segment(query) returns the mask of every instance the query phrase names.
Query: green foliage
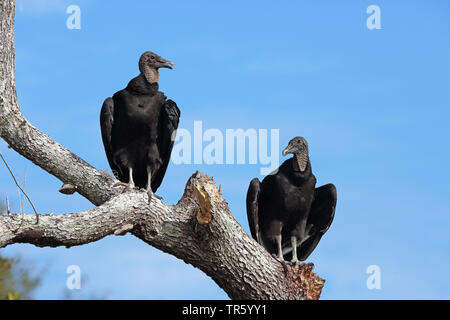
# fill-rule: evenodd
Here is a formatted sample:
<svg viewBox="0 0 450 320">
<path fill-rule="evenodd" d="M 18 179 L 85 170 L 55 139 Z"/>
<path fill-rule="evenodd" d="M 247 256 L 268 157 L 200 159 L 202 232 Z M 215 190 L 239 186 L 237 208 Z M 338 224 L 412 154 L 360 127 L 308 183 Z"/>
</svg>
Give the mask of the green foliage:
<svg viewBox="0 0 450 320">
<path fill-rule="evenodd" d="M 34 276 L 29 268 L 25 267 L 20 258 L 4 258 L 0 256 L 0 300 L 7 300 L 30 299 L 33 291 L 37 288 L 41 281 L 41 276 Z"/>
<path fill-rule="evenodd" d="M 23 261 L 19 258 L 5 258 L 0 255 L 0 300 L 8 300 L 31 299 L 31 294 L 39 285 L 41 281 L 41 275 L 33 275 L 29 267 L 26 267 Z M 0 202 L 0 214 L 5 213 L 5 207 L 4 203 Z"/>
</svg>

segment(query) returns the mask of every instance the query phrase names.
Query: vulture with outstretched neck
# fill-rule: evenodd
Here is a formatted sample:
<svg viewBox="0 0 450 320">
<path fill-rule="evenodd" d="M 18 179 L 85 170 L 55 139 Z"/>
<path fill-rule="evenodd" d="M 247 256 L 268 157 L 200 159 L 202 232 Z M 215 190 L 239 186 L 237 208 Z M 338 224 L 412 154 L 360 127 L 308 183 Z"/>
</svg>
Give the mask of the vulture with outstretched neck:
<svg viewBox="0 0 450 320">
<path fill-rule="evenodd" d="M 332 183 L 315 189 L 316 179 L 312 172 L 307 141 L 301 137 L 295 137 L 282 152 L 283 156 L 293 153 L 293 157 L 287 160 L 273 173 L 265 177 L 261 183 L 256 177 L 250 183 L 247 195 L 247 215 L 252 236 L 271 253 L 277 256 L 280 261 L 290 260 L 293 264 L 300 264 L 310 255 L 317 245 L 323 235 L 327 230 L 333 221 L 337 198 L 336 189 Z"/>
<path fill-rule="evenodd" d="M 140 56 L 139 65 L 140 74 L 129 82 L 126 88 L 117 92 L 113 96 L 106 99 L 103 104 L 100 115 L 100 119 L 102 138 L 109 164 L 115 176 L 121 181 L 129 184 L 129 188 L 146 188 L 149 202 L 163 180 L 169 161 L 177 128 L 179 123 L 180 111 L 174 101 L 166 99 L 165 95 L 159 91 L 159 68 L 173 68 L 173 63 L 148 50 Z"/>
</svg>

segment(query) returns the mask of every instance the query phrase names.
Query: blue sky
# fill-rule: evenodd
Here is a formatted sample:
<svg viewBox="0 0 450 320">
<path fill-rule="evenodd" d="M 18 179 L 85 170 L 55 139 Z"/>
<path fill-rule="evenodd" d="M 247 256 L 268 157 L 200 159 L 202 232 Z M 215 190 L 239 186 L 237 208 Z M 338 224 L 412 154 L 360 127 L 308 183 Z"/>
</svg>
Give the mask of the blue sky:
<svg viewBox="0 0 450 320">
<path fill-rule="evenodd" d="M 294 136 L 303 135 L 309 142 L 312 166 L 319 185 L 331 182 L 338 188 L 338 203 L 334 223 L 308 261 L 316 263 L 315 272 L 326 280 L 322 299 L 450 299 L 450 238 L 449 234 L 450 212 L 448 184 L 450 180 L 449 122 L 450 116 L 450 5 L 448 1 L 330 1 L 163 1 L 114 1 L 18 0 L 16 15 L 16 80 L 20 106 L 26 118 L 35 126 L 99 169 L 109 169 L 101 141 L 98 117 L 103 100 L 122 88 L 138 73 L 137 62 L 142 51 L 151 50 L 175 62 L 175 70 L 161 70 L 160 88 L 170 98 L 176 101 L 182 112 L 180 127 L 192 130 L 194 120 L 202 120 L 204 129 L 280 129 L 280 149 Z M 20 255 L 37 270 L 47 269 L 44 281 L 34 297 L 44 299 L 62 298 L 65 292 L 66 267 L 73 264 L 80 265 L 84 282 L 82 289 L 71 294 L 75 298 L 103 297 L 121 299 L 220 299 L 228 297 L 216 284 L 199 270 L 151 247 L 131 236 L 109 238 L 78 248 L 38 248 L 28 245 L 15 245 L 0 250 L 3 255 Z M 245 207 L 245 197 L 249 181 L 259 175 L 260 165 L 176 165 L 172 163 L 158 192 L 168 204 L 177 203 L 188 177 L 197 169 L 214 177 L 238 222 L 248 231 Z M 93 206 L 79 195 L 67 197 L 58 193 L 60 182 L 7 148 L 2 140 L 0 148 L 19 177 L 26 170 L 28 192 L 40 212 L 64 213 L 81 211 Z M 17 191 L 5 167 L 0 165 L 0 193 L 13 199 L 13 207 L 17 208 Z M 66 9 L 71 3 L 81 7 L 81 30 L 66 29 Z M 366 8 L 374 3 L 381 8 L 381 30 L 368 30 Z M 368 265 L 378 265 L 381 270 L 381 290 L 369 290 L 366 286 Z"/>
</svg>

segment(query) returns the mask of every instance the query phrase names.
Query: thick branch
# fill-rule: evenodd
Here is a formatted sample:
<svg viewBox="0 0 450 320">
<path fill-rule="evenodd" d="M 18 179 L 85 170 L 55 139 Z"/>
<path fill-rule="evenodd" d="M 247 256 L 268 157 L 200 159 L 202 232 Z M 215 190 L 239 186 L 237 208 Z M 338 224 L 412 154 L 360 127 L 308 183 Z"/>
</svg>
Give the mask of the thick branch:
<svg viewBox="0 0 450 320">
<path fill-rule="evenodd" d="M 15 243 L 29 243 L 41 247 L 51 247 L 64 246 L 68 247 L 86 244 L 92 242 L 99 240 L 104 237 L 112 234 L 126 224 L 137 225 L 137 218 L 141 212 L 138 210 L 133 211 L 133 205 L 140 196 L 138 193 L 127 193 L 118 196 L 105 204 L 83 212 L 60 215 L 48 214 L 40 215 L 39 223 L 37 225 L 35 216 L 29 214 L 25 215 L 15 214 L 4 215 L 0 216 L 0 248 Z"/>
<path fill-rule="evenodd" d="M 149 244 L 181 259 L 199 268 L 211 277 L 234 299 L 318 299 L 324 281 L 312 273 L 312 265 L 300 268 L 282 264 L 272 256 L 246 233 L 234 218 L 212 179 L 198 172 L 189 179 L 182 199 L 174 206 L 169 206 L 154 197 L 150 206 L 147 203 L 147 194 L 143 191 L 135 191 L 122 194 L 100 206 L 84 212 L 62 215 L 43 214 L 37 226 L 33 215 L 26 215 L 21 227 L 17 230 L 21 220 L 20 215 L 8 215 L 0 216 L 0 247 L 15 243 L 30 243 L 40 246 L 75 246 L 95 241 L 112 234 L 123 234 L 123 228 Z M 206 206 L 200 204 L 198 189 L 200 187 L 208 202 Z M 208 222 L 199 219 L 199 213 L 202 209 L 209 212 L 202 212 L 210 217 Z"/>
<path fill-rule="evenodd" d="M 42 215 L 37 225 L 34 215 L 26 215 L 22 218 L 16 215 L 0 215 L 0 248 L 15 243 L 30 243 L 39 246 L 74 246 L 96 241 L 108 235 L 125 233 L 129 231 L 147 243 L 175 256 L 199 268 L 211 277 L 234 299 L 318 299 L 324 281 L 313 274 L 311 265 L 301 268 L 282 265 L 246 233 L 233 217 L 218 188 L 210 178 L 198 172 L 188 181 L 183 198 L 174 206 L 169 206 L 154 197 L 148 206 L 146 193 L 136 190 L 122 194 L 123 185 L 106 173 L 97 170 L 28 123 L 21 113 L 18 105 L 14 82 L 14 36 L 13 32 L 14 0 L 3 0 L 0 4 L 0 135 L 16 151 L 62 181 L 76 186 L 77 191 L 99 207 L 84 212 L 62 215 Z"/>
</svg>

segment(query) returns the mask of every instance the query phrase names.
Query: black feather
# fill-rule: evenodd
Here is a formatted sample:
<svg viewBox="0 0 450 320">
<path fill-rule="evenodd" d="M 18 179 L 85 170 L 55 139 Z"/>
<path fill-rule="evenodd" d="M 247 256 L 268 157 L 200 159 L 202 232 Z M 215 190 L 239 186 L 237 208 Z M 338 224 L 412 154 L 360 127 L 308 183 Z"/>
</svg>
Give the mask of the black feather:
<svg viewBox="0 0 450 320">
<path fill-rule="evenodd" d="M 295 170 L 294 158 L 290 158 L 283 163 L 275 173 L 267 176 L 260 183 L 256 178 L 251 181 L 247 195 L 247 214 L 252 237 L 256 239 L 256 234 L 255 230 L 259 229 L 263 246 L 272 254 L 277 254 L 277 248 L 273 238 L 281 233 L 283 249 L 291 246 L 290 237 L 296 236 L 299 243 L 309 235 L 309 238 L 298 248 L 297 257 L 303 262 L 314 250 L 323 234 L 327 231 L 333 220 L 337 197 L 335 186 L 331 184 L 315 189 L 316 179 L 312 172 L 309 159 L 305 171 Z M 292 253 L 284 254 L 284 259 L 289 261 L 292 257 Z M 310 225 L 308 234 L 308 225 Z"/>
<path fill-rule="evenodd" d="M 100 120 L 103 143 L 110 167 L 118 179 L 124 182 L 129 182 L 129 167 L 133 168 L 133 180 L 138 188 L 147 188 L 147 167 L 151 167 L 151 186 L 153 191 L 157 190 L 163 180 L 169 161 L 173 145 L 172 137 L 178 126 L 180 111 L 173 100 L 167 100 L 164 94 L 159 91 L 158 83 L 148 83 L 142 74 L 130 81 L 126 88 L 115 93 L 112 98 L 106 98 L 101 111 Z"/>
</svg>

